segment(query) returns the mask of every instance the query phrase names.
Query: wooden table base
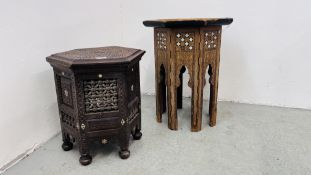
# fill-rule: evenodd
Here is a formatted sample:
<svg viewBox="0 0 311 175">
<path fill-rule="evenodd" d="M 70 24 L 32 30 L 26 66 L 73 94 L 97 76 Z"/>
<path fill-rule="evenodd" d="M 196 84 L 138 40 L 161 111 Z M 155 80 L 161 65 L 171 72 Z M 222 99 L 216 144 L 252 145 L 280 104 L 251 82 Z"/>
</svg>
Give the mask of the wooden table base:
<svg viewBox="0 0 311 175">
<path fill-rule="evenodd" d="M 221 35 L 222 25 L 230 24 L 232 19 L 209 19 L 197 19 L 193 20 L 168 20 L 146 21 L 143 23 L 147 26 L 154 26 L 155 69 L 156 89 L 156 114 L 158 123 L 162 121 L 162 113 L 166 111 L 167 105 L 168 119 L 168 127 L 173 130 L 178 130 L 177 108 L 182 108 L 182 93 L 183 81 L 182 76 L 187 68 L 190 79 L 187 85 L 192 89 L 191 108 L 191 131 L 201 131 L 202 115 L 203 89 L 206 83 L 205 76 L 207 71 L 209 75 L 210 91 L 210 102 L 209 106 L 210 122 L 210 126 L 215 126 L 216 122 L 217 108 L 218 81 L 220 53 Z M 208 25 L 209 22 L 218 25 Z"/>
</svg>

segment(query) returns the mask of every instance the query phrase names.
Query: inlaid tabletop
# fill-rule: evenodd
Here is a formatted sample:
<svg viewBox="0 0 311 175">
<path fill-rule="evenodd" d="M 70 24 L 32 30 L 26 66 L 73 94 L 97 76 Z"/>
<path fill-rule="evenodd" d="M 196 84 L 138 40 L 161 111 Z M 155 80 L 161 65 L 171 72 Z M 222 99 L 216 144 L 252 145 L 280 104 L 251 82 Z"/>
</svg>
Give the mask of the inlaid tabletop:
<svg viewBox="0 0 311 175">
<path fill-rule="evenodd" d="M 60 64 L 66 67 L 69 67 L 73 65 L 78 65 L 99 64 L 116 63 L 129 62 L 136 58 L 140 58 L 145 52 L 145 51 L 138 49 L 129 48 L 116 46 L 110 46 L 108 47 L 86 48 L 81 49 L 77 49 L 59 53 L 54 54 L 48 57 L 47 56 L 47 61 L 51 63 Z"/>
<path fill-rule="evenodd" d="M 175 19 L 167 19 L 149 20 L 143 21 L 143 24 L 148 27 L 198 27 L 211 26 L 228 25 L 232 23 L 233 22 L 233 18 L 179 18 Z"/>
</svg>

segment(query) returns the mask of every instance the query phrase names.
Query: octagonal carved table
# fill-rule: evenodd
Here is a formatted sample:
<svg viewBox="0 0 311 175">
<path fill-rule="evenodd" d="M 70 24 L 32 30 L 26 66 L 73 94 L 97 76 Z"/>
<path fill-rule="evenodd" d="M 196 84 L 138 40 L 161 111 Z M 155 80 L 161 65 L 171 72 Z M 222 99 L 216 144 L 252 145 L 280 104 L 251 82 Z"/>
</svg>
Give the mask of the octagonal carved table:
<svg viewBox="0 0 311 175">
<path fill-rule="evenodd" d="M 138 140 L 142 137 L 141 128 L 141 106 L 139 62 L 145 51 L 138 49 L 129 48 L 115 46 L 78 49 L 54 54 L 46 58 L 53 68 L 57 95 L 63 142 L 62 147 L 64 151 L 72 150 L 74 141 L 78 145 L 81 156 L 79 160 L 82 165 L 88 165 L 92 162 L 91 149 L 93 143 L 98 142 L 104 144 L 116 142 L 120 145 L 120 150 L 119 154 L 122 159 L 127 159 L 130 155 L 129 146 L 131 133 L 134 140 Z"/>
<path fill-rule="evenodd" d="M 206 83 L 205 78 L 206 70 L 210 76 L 209 80 L 210 86 L 210 105 L 209 103 L 210 126 L 216 125 L 217 105 L 218 81 L 221 37 L 222 25 L 228 25 L 232 23 L 233 18 L 200 18 L 198 19 L 172 19 L 150 20 L 144 21 L 143 24 L 148 27 L 154 27 L 155 72 L 156 86 L 156 114 L 158 122 L 162 122 L 162 113 L 166 111 L 166 86 L 167 88 L 168 127 L 173 130 L 178 130 L 177 112 L 177 108 L 182 108 L 182 75 L 187 68 L 190 79 L 187 85 L 192 89 L 191 108 L 191 131 L 201 131 L 202 112 L 203 90 Z"/>
</svg>

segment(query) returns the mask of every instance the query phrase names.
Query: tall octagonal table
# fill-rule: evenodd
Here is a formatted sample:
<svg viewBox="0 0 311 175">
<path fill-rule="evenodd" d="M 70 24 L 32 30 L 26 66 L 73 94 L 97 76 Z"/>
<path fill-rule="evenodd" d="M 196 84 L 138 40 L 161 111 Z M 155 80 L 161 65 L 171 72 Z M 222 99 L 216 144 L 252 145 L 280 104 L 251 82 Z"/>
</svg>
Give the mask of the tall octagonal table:
<svg viewBox="0 0 311 175">
<path fill-rule="evenodd" d="M 198 18 L 196 19 L 171 19 L 149 20 L 142 22 L 146 27 L 154 27 L 155 72 L 156 86 L 156 114 L 158 122 L 162 122 L 162 113 L 166 111 L 166 87 L 167 90 L 168 127 L 173 130 L 178 130 L 177 112 L 177 108 L 182 108 L 182 75 L 187 68 L 190 79 L 187 85 L 192 89 L 191 108 L 191 131 L 201 131 L 202 115 L 203 89 L 206 83 L 205 76 L 206 70 L 210 76 L 209 80 L 210 86 L 210 102 L 209 104 L 210 126 L 215 126 L 216 122 L 217 108 L 218 80 L 222 25 L 228 25 L 233 22 L 233 18 Z"/>
</svg>

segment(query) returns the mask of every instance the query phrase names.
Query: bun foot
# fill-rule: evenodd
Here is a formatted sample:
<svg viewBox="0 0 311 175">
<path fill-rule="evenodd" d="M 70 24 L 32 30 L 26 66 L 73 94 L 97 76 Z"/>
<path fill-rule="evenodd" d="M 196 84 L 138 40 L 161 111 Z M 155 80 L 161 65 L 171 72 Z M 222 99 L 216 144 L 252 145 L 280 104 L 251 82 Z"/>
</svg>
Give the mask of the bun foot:
<svg viewBox="0 0 311 175">
<path fill-rule="evenodd" d="M 121 150 L 120 152 L 119 150 L 119 155 L 121 159 L 127 159 L 130 155 L 130 151 L 128 150 Z"/>
<path fill-rule="evenodd" d="M 92 161 L 92 157 L 89 155 L 84 155 L 80 157 L 79 162 L 83 165 L 85 166 L 90 164 Z"/>
<path fill-rule="evenodd" d="M 133 135 L 133 139 L 136 140 L 140 140 L 142 136 L 142 134 L 140 130 L 136 130 L 134 134 Z"/>
<path fill-rule="evenodd" d="M 68 151 L 72 149 L 73 148 L 73 144 L 70 142 L 63 142 L 62 147 L 62 148 L 64 151 Z"/>
</svg>

